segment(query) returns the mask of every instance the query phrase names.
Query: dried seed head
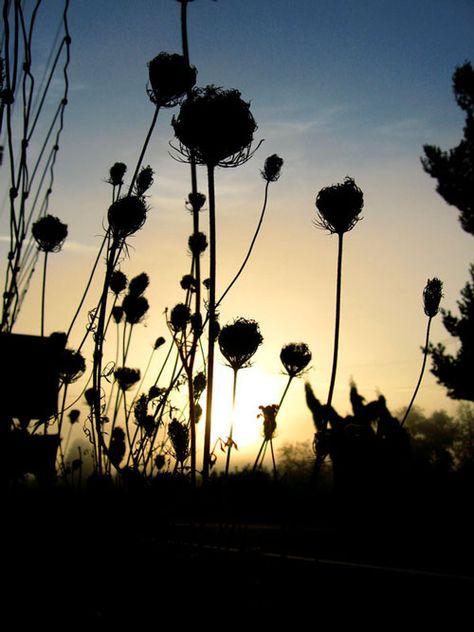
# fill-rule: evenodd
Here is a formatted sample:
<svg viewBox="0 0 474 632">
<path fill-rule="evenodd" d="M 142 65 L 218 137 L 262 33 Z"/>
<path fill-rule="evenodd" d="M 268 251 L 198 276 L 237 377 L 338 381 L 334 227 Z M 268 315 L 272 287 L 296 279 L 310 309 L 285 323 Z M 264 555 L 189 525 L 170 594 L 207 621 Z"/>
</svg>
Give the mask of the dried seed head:
<svg viewBox="0 0 474 632">
<path fill-rule="evenodd" d="M 341 183 L 321 189 L 316 198 L 316 206 L 318 210 L 318 217 L 316 221 L 316 226 L 336 234 L 340 235 L 351 230 L 360 219 L 360 214 L 363 207 L 363 193 L 352 178 L 346 177 L 343 183 Z"/>
<path fill-rule="evenodd" d="M 183 56 L 178 54 L 169 54 L 165 52 L 161 52 L 153 59 L 148 63 L 150 88 L 147 91 L 152 102 L 161 107 L 172 107 L 180 103 L 186 94 L 192 89 L 196 82 L 197 71 L 194 66 L 189 66 Z"/>
<path fill-rule="evenodd" d="M 262 177 L 268 182 L 274 182 L 278 180 L 280 176 L 281 169 L 284 162 L 282 158 L 275 154 L 273 154 L 267 158 L 264 164 L 264 168 L 261 172 Z"/>
<path fill-rule="evenodd" d="M 194 277 L 190 274 L 185 274 L 182 278 L 180 282 L 181 287 L 184 291 L 185 290 L 195 291 L 196 287 L 196 281 Z"/>
<path fill-rule="evenodd" d="M 150 282 L 149 276 L 144 272 L 143 272 L 130 280 L 128 289 L 128 293 L 133 296 L 137 297 L 143 294 L 147 288 Z"/>
<path fill-rule="evenodd" d="M 134 384 L 140 380 L 141 375 L 139 369 L 134 369 L 126 367 L 118 367 L 114 372 L 114 376 L 121 390 L 126 391 L 130 389 Z"/>
<path fill-rule="evenodd" d="M 84 396 L 87 403 L 91 408 L 94 404 L 96 394 L 96 390 L 92 387 L 89 388 L 84 391 Z"/>
<path fill-rule="evenodd" d="M 68 415 L 71 425 L 72 425 L 78 421 L 80 416 L 80 410 L 76 409 L 71 409 Z"/>
<path fill-rule="evenodd" d="M 121 427 L 115 427 L 112 432 L 111 440 L 108 451 L 108 455 L 110 460 L 114 465 L 118 467 L 120 463 L 123 459 L 126 451 L 125 434 Z"/>
<path fill-rule="evenodd" d="M 67 225 L 62 223 L 58 218 L 50 215 L 46 215 L 32 224 L 32 234 L 40 250 L 44 252 L 59 252 L 68 234 L 68 230 Z"/>
<path fill-rule="evenodd" d="M 184 331 L 188 323 L 190 322 L 191 314 L 189 307 L 183 303 L 179 303 L 171 310 L 170 319 L 170 325 L 173 331 L 176 333 L 180 331 Z"/>
<path fill-rule="evenodd" d="M 125 314 L 126 322 L 133 325 L 140 323 L 144 317 L 149 308 L 148 300 L 143 296 L 136 296 L 128 293 L 124 298 L 122 304 L 122 308 Z"/>
<path fill-rule="evenodd" d="M 59 362 L 59 375 L 60 381 L 64 384 L 69 384 L 75 382 L 82 376 L 85 371 L 86 367 L 85 359 L 80 352 L 69 349 L 63 349 L 60 355 Z"/>
<path fill-rule="evenodd" d="M 218 340 L 220 349 L 222 354 L 226 359 L 231 367 L 236 370 L 249 366 L 250 360 L 264 340 L 260 332 L 258 323 L 253 320 L 249 320 L 242 318 L 238 318 L 233 323 L 225 325 L 220 331 Z"/>
<path fill-rule="evenodd" d="M 125 164 L 121 162 L 117 162 L 109 169 L 109 178 L 108 182 L 114 186 L 119 186 L 123 185 L 123 178 L 127 170 L 127 168 Z"/>
<path fill-rule="evenodd" d="M 122 306 L 114 305 L 111 311 L 112 318 L 117 325 L 121 323 L 124 314 L 124 310 Z"/>
<path fill-rule="evenodd" d="M 166 462 L 165 456 L 161 454 L 158 454 L 155 458 L 155 466 L 156 466 L 158 470 L 160 470 L 165 466 Z"/>
<path fill-rule="evenodd" d="M 175 454 L 175 458 L 179 463 L 183 463 L 187 458 L 189 453 L 188 449 L 189 439 L 189 431 L 186 425 L 180 422 L 176 419 L 173 419 L 168 426 L 168 432 Z"/>
<path fill-rule="evenodd" d="M 160 347 L 166 342 L 164 337 L 158 337 L 155 342 L 154 345 L 154 350 L 156 350 Z"/>
<path fill-rule="evenodd" d="M 118 270 L 112 272 L 109 286 L 111 290 L 114 294 L 118 296 L 126 288 L 128 281 L 126 275 L 122 272 Z"/>
<path fill-rule="evenodd" d="M 186 204 L 187 207 L 191 212 L 196 211 L 200 211 L 204 205 L 206 201 L 206 196 L 203 194 L 198 192 L 194 194 L 191 192 L 188 196 L 188 201 Z"/>
<path fill-rule="evenodd" d="M 441 299 L 443 295 L 442 292 L 443 284 L 441 280 L 437 278 L 429 279 L 423 291 L 424 311 L 427 316 L 431 318 L 437 315 Z"/>
<path fill-rule="evenodd" d="M 139 173 L 136 179 L 134 192 L 136 196 L 141 197 L 145 194 L 147 190 L 151 187 L 154 181 L 154 171 L 149 165 L 142 168 Z"/>
<path fill-rule="evenodd" d="M 293 378 L 301 375 L 304 371 L 311 360 L 312 355 L 307 344 L 303 343 L 290 343 L 282 347 L 280 354 L 280 359 L 289 377 Z"/>
<path fill-rule="evenodd" d="M 251 156 L 250 148 L 257 125 L 250 111 L 250 105 L 241 99 L 240 91 L 233 89 L 227 90 L 211 85 L 201 89 L 195 89 L 189 98 L 182 103 L 178 116 L 173 118 L 172 123 L 176 136 L 180 143 L 180 151 L 188 160 L 192 152 L 196 161 L 201 164 L 226 167 L 237 166 L 247 161 Z"/>
<path fill-rule="evenodd" d="M 199 256 L 205 251 L 208 246 L 207 236 L 201 232 L 198 232 L 191 234 L 188 240 L 188 245 L 191 252 L 194 256 Z"/>
<path fill-rule="evenodd" d="M 117 239 L 124 239 L 138 231 L 144 224 L 146 220 L 147 208 L 145 203 L 141 198 L 134 196 L 128 196 L 119 199 L 110 206 L 108 210 L 108 220 L 113 236 Z"/>
<path fill-rule="evenodd" d="M 199 372 L 194 376 L 193 380 L 193 384 L 194 392 L 196 399 L 200 396 L 205 389 L 207 383 L 206 376 L 204 372 Z"/>
<path fill-rule="evenodd" d="M 277 427 L 276 418 L 279 409 L 279 405 L 274 404 L 273 405 L 259 406 L 259 410 L 261 411 L 258 416 L 263 418 L 263 432 L 265 440 L 267 441 L 271 440 L 274 436 Z"/>
</svg>

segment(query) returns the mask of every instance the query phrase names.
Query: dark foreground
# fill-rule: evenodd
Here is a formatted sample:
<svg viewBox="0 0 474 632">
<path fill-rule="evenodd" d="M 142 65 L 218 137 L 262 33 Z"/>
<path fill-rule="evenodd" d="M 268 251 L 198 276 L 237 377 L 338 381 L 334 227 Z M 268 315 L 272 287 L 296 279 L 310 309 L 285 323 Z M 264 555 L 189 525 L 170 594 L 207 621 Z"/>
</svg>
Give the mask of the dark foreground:
<svg viewBox="0 0 474 632">
<path fill-rule="evenodd" d="M 474 592 L 472 519 L 463 497 L 420 497 L 388 503 L 373 499 L 340 502 L 333 497 L 307 490 L 249 487 L 192 491 L 174 486 L 158 490 L 72 492 L 68 490 L 18 490 L 4 494 L 2 528 L 3 622 L 12 621 L 2 629 L 27 629 L 38 626 L 70 630 L 92 625 L 107 629 L 159 629 L 169 625 L 179 630 L 190 623 L 212 629 L 219 626 L 285 624 L 289 616 L 291 627 L 326 624 L 358 624 L 374 629 L 396 625 L 421 626 L 446 623 L 450 630 L 461 629 L 461 621 L 470 621 Z"/>
</svg>

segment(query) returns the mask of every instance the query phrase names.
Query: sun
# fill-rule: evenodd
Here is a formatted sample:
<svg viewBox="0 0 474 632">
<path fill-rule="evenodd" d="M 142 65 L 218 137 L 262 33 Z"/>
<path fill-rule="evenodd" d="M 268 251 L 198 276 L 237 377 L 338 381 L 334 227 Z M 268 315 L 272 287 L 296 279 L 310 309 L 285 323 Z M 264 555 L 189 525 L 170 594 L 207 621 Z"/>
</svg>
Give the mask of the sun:
<svg viewBox="0 0 474 632">
<path fill-rule="evenodd" d="M 258 416 L 259 412 L 259 406 L 278 403 L 282 389 L 280 376 L 271 375 L 256 367 L 239 370 L 237 379 L 236 408 L 234 418 L 234 425 L 233 438 L 239 449 L 232 455 L 232 461 L 240 461 L 244 457 L 248 463 L 255 451 L 255 456 L 262 438 L 262 421 Z M 228 367 L 217 365 L 215 370 L 211 438 L 211 450 L 219 439 L 226 440 L 229 434 L 232 415 L 232 399 L 233 371 Z M 219 458 L 220 449 L 216 449 L 216 453 Z"/>
</svg>

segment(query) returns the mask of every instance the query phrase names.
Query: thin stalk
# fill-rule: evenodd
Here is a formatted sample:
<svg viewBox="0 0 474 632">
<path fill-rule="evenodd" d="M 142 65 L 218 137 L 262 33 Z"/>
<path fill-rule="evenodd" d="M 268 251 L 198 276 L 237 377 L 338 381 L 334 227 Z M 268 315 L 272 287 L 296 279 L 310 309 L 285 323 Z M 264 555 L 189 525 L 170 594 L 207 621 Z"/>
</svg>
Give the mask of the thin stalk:
<svg viewBox="0 0 474 632">
<path fill-rule="evenodd" d="M 128 192 L 128 196 L 132 195 L 134 185 L 140 169 L 145 154 L 150 140 L 159 114 L 160 106 L 156 105 L 154 114 L 143 146 L 137 163 L 135 171 L 130 184 Z"/>
<path fill-rule="evenodd" d="M 45 250 L 44 257 L 43 273 L 42 286 L 41 311 L 41 335 L 43 338 L 44 334 L 45 312 L 45 304 L 46 284 L 47 264 L 48 256 L 48 252 Z"/>
<path fill-rule="evenodd" d="M 268 190 L 270 182 L 267 180 L 265 187 L 264 198 L 263 205 L 258 224 L 249 248 L 243 262 L 240 267 L 238 271 L 221 296 L 217 302 L 216 309 L 217 309 L 225 297 L 236 282 L 240 276 L 244 269 L 250 257 L 263 222 L 264 217 L 267 205 L 268 197 Z"/>
<path fill-rule="evenodd" d="M 343 233 L 338 234 L 338 249 L 337 272 L 336 299 L 335 329 L 334 340 L 333 360 L 331 378 L 326 408 L 328 410 L 332 404 L 337 368 L 339 345 L 340 317 L 341 315 L 341 298 L 342 276 L 343 241 Z M 324 429 L 327 424 L 327 418 L 324 423 Z"/>
<path fill-rule="evenodd" d="M 427 326 L 425 344 L 422 365 L 420 375 L 412 397 L 400 425 L 403 426 L 407 418 L 412 407 L 416 397 L 421 384 L 424 372 L 426 365 L 428 353 L 429 340 L 430 332 L 432 317 L 429 317 Z"/>
<path fill-rule="evenodd" d="M 231 453 L 233 444 L 233 431 L 235 415 L 236 394 L 237 382 L 238 369 L 234 369 L 233 381 L 232 404 L 232 412 L 230 428 L 228 440 L 228 449 L 226 459 L 225 476 L 227 477 L 229 469 Z"/>
<path fill-rule="evenodd" d="M 209 276 L 210 280 L 208 312 L 209 317 L 208 340 L 207 375 L 206 412 L 204 444 L 203 471 L 203 480 L 208 481 L 210 462 L 210 448 L 212 417 L 212 404 L 214 368 L 215 335 L 216 313 L 216 236 L 215 213 L 215 198 L 214 165 L 208 165 L 208 190 L 209 212 L 209 258 L 210 272 Z"/>
</svg>

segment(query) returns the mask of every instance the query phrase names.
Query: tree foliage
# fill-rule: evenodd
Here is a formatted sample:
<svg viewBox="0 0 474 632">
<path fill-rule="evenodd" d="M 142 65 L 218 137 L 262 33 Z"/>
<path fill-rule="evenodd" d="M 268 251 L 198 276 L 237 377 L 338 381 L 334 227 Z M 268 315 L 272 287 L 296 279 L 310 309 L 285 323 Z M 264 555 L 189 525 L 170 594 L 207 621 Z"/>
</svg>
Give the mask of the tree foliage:
<svg viewBox="0 0 474 632">
<path fill-rule="evenodd" d="M 449 205 L 455 206 L 460 212 L 460 222 L 463 229 L 474 235 L 474 70 L 470 62 L 466 62 L 461 66 L 457 67 L 453 75 L 453 91 L 458 104 L 466 114 L 466 122 L 464 128 L 464 137 L 457 146 L 445 152 L 435 145 L 427 145 L 423 147 L 425 155 L 421 160 L 424 170 L 438 181 L 437 186 L 437 191 Z"/>
</svg>

